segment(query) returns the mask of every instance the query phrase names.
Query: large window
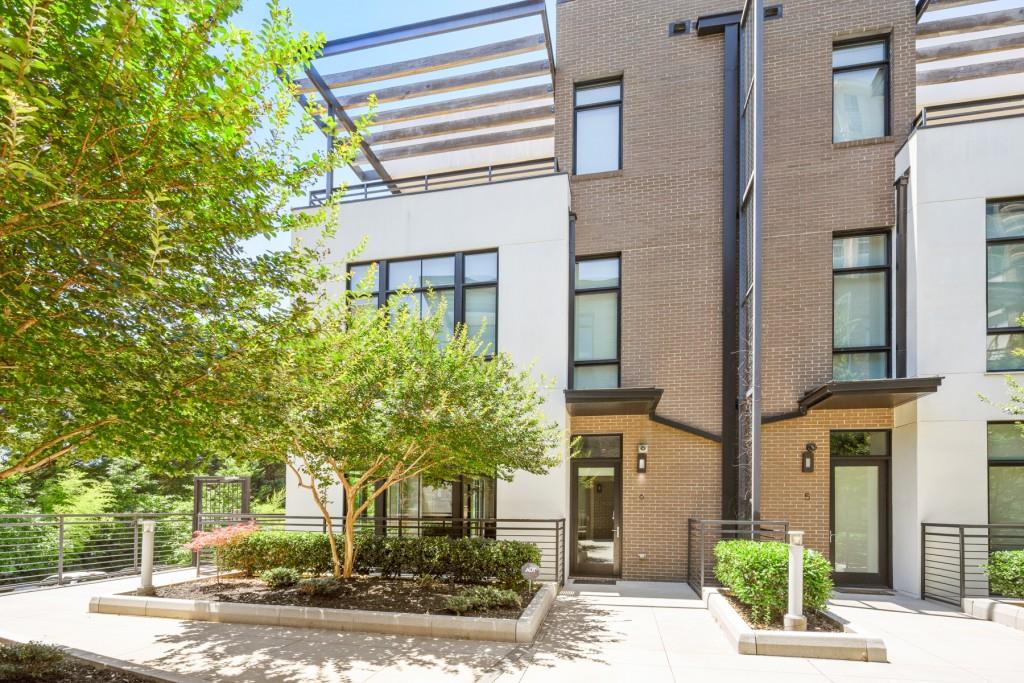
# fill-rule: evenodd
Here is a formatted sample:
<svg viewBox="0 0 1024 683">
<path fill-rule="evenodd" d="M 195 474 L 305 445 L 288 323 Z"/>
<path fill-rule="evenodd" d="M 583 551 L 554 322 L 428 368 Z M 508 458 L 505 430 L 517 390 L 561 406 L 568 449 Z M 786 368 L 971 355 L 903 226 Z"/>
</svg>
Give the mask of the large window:
<svg viewBox="0 0 1024 683">
<path fill-rule="evenodd" d="M 988 428 L 989 524 L 1007 523 L 1024 524 L 1024 437 L 1020 425 L 1013 423 L 989 423 Z"/>
<path fill-rule="evenodd" d="M 833 142 L 840 142 L 881 137 L 889 135 L 889 66 L 888 41 L 884 38 L 840 43 L 833 46 Z"/>
<path fill-rule="evenodd" d="M 356 264 L 349 267 L 351 275 L 348 286 L 352 290 L 362 286 L 373 292 L 374 297 L 366 301 L 380 304 L 393 297 L 399 296 L 399 290 L 408 288 L 412 291 L 402 295 L 406 303 L 422 315 L 429 315 L 432 304 L 443 300 L 446 306 L 442 342 L 452 334 L 457 324 L 466 325 L 470 337 L 483 331 L 482 340 L 487 346 L 487 354 L 494 354 L 497 348 L 497 251 L 474 253 L 459 253 L 425 258 L 379 261 L 373 281 L 364 282 L 369 276 L 372 264 Z M 387 287 L 380 288 L 380 282 L 385 282 Z"/>
<path fill-rule="evenodd" d="M 574 348 L 573 389 L 615 388 L 619 386 L 620 308 L 620 262 L 618 257 L 577 259 L 575 277 Z"/>
<path fill-rule="evenodd" d="M 574 105 L 574 173 L 579 175 L 617 170 L 622 167 L 622 82 L 617 80 L 576 86 Z"/>
<path fill-rule="evenodd" d="M 992 201 L 987 204 L 986 219 L 987 259 L 987 370 L 992 371 L 1024 370 L 1024 330 L 1021 318 L 1024 313 L 1024 198 L 1014 200 Z"/>
<path fill-rule="evenodd" d="M 890 376 L 890 316 L 889 312 L 890 290 L 890 253 L 888 232 L 839 237 L 833 239 L 833 380 L 850 380 L 884 378 Z"/>
</svg>

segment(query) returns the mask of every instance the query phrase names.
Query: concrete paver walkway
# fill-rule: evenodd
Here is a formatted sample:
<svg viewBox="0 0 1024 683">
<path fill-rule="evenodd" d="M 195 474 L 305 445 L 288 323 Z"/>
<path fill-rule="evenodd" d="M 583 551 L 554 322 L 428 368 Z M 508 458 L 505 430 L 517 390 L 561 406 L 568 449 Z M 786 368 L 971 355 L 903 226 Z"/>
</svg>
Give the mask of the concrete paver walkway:
<svg viewBox="0 0 1024 683">
<path fill-rule="evenodd" d="M 449 680 L 528 683 L 559 681 L 658 683 L 662 681 L 727 681 L 863 683 L 867 681 L 1005 682 L 1024 680 L 1024 633 L 993 623 L 973 620 L 951 608 L 904 597 L 839 594 L 832 608 L 863 631 L 883 636 L 889 649 L 890 664 L 737 655 L 731 651 L 714 620 L 685 584 L 620 582 L 615 585 L 569 584 L 558 598 L 535 644 L 528 646 L 480 642 L 91 614 L 86 611 L 92 595 L 126 592 L 138 585 L 137 577 L 55 589 L 0 596 L 0 632 L 18 638 L 57 643 L 215 681 L 332 682 Z M 158 575 L 160 584 L 183 580 L 193 576 L 189 571 Z"/>
</svg>

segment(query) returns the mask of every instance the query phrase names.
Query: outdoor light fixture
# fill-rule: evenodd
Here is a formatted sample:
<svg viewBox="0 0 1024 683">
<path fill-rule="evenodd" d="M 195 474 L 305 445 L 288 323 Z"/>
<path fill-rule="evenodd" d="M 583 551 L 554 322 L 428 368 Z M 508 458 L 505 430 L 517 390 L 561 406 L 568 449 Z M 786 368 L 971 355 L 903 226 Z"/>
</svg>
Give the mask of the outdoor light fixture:
<svg viewBox="0 0 1024 683">
<path fill-rule="evenodd" d="M 814 471 L 814 454 L 816 450 L 816 444 L 812 442 L 808 442 L 805 447 L 805 451 L 801 454 L 801 471 L 807 473 Z"/>
<path fill-rule="evenodd" d="M 639 443 L 637 449 L 637 472 L 641 474 L 646 473 L 647 466 L 648 446 L 646 443 Z"/>
</svg>

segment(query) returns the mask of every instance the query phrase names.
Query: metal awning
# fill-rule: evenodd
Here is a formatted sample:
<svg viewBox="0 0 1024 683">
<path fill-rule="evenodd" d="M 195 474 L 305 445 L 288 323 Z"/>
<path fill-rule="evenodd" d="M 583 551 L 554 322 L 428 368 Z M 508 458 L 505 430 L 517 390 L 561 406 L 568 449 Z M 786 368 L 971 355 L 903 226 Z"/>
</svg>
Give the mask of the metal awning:
<svg viewBox="0 0 1024 683">
<path fill-rule="evenodd" d="M 649 415 L 654 413 L 663 393 L 663 389 L 653 388 L 619 388 L 615 389 L 599 389 L 565 390 L 566 407 L 570 415 L 575 416 L 635 415 Z"/>
<path fill-rule="evenodd" d="M 813 408 L 824 409 L 873 408 L 892 408 L 918 399 L 929 394 L 936 392 L 942 381 L 943 377 L 916 377 L 906 378 L 841 381 L 830 381 L 806 393 L 799 403 L 800 412 L 804 413 Z"/>
<path fill-rule="evenodd" d="M 373 124 L 350 168 L 362 183 L 553 156 L 554 105 L 554 58 L 545 0 L 522 0 L 512 3 L 327 41 L 306 70 L 306 78 L 295 81 L 303 107 L 313 98 L 335 119 L 337 135 L 354 132 L 356 119 L 366 112 L 369 97 L 375 94 L 378 104 Z M 374 48 L 402 43 L 402 60 L 364 65 L 375 57 Z M 460 46 L 437 53 L 432 37 L 447 33 L 446 47 Z M 495 41 L 494 25 L 504 25 L 503 40 Z M 335 144 L 329 129 L 319 120 L 329 146 Z M 333 190 L 333 175 L 327 175 L 328 190 Z"/>
</svg>

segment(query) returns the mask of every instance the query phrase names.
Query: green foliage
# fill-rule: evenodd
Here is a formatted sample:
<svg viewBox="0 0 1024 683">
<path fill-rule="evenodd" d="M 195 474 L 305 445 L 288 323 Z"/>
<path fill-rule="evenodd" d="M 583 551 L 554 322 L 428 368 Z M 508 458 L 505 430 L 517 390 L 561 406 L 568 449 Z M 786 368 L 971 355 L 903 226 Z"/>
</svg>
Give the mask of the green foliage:
<svg viewBox="0 0 1024 683">
<path fill-rule="evenodd" d="M 462 591 L 458 594 L 449 598 L 446 602 L 445 606 L 447 610 L 459 615 L 472 611 L 485 611 L 498 608 L 522 608 L 521 596 L 515 591 L 491 586 L 473 586 Z"/>
<path fill-rule="evenodd" d="M 788 577 L 788 545 L 780 542 L 764 542 L 741 540 L 725 540 L 716 544 L 714 551 L 716 561 L 715 577 L 728 589 L 734 597 L 751 608 L 753 618 L 759 623 L 768 624 L 781 618 L 787 607 Z M 809 549 L 804 549 L 803 600 L 805 610 L 818 611 L 825 609 L 833 588 L 831 564 L 821 554 Z"/>
<path fill-rule="evenodd" d="M 315 577 L 300 581 L 297 587 L 297 591 L 303 594 L 313 596 L 331 596 L 336 594 L 341 591 L 343 585 L 341 580 L 334 577 Z"/>
<path fill-rule="evenodd" d="M 58 648 L 34 642 L 24 644 L 16 644 L 0 645 L 0 681 L 10 681 L 21 683 L 32 681 L 50 681 L 62 679 L 65 654 Z"/>
<path fill-rule="evenodd" d="M 215 455 L 235 451 L 248 432 L 247 422 L 218 419 L 224 406 L 235 402 L 240 392 L 224 375 L 234 369 L 233 382 L 256 381 L 250 355 L 265 351 L 290 332 L 291 320 L 316 303 L 326 271 L 312 249 L 290 249 L 251 257 L 243 247 L 248 239 L 332 225 L 331 210 L 292 213 L 289 207 L 308 182 L 355 155 L 357 136 L 343 138 L 330 154 L 301 155 L 299 141 L 312 127 L 307 115 L 297 131 L 288 131 L 295 107 L 293 79 L 324 39 L 292 32 L 290 14 L 272 1 L 268 17 L 254 33 L 231 25 L 241 1 L 169 0 L 12 0 L 4 4 L 0 26 L 0 310 L 0 400 L 5 428 L 0 431 L 0 480 L 37 469 L 73 453 L 86 460 L 118 456 L 148 461 L 156 472 L 195 471 Z"/>
<path fill-rule="evenodd" d="M 988 564 L 982 565 L 989 577 L 990 588 L 993 593 L 1007 597 L 1018 598 L 1024 598 L 1024 550 L 1007 550 L 990 553 Z"/>
<path fill-rule="evenodd" d="M 287 567 L 278 567 L 262 572 L 259 579 L 272 588 L 287 588 L 296 585 L 302 578 L 301 574 L 293 568 Z"/>
<path fill-rule="evenodd" d="M 331 552 L 327 536 L 321 533 L 270 531 L 261 530 L 240 537 L 220 549 L 220 561 L 223 568 L 241 570 L 246 576 L 254 576 L 274 568 L 285 567 L 304 574 L 323 574 L 331 569 Z"/>
</svg>

